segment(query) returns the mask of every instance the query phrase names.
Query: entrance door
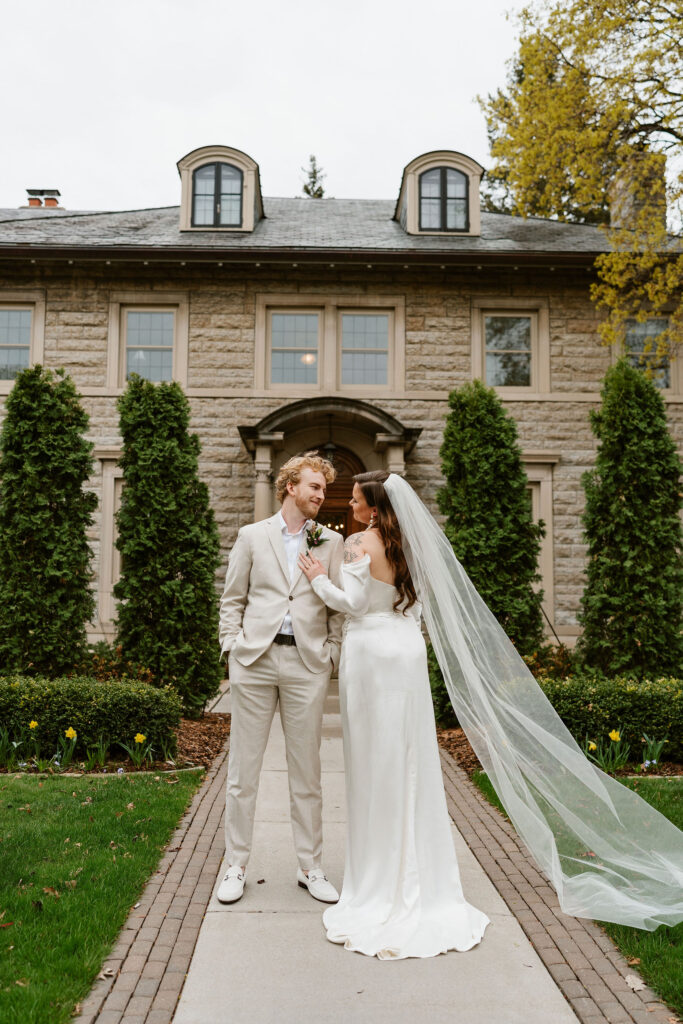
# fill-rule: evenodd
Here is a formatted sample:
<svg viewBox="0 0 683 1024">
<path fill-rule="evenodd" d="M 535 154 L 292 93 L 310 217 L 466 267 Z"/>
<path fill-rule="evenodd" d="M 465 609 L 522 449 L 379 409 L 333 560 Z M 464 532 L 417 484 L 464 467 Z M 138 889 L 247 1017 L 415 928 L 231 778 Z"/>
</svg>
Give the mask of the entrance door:
<svg viewBox="0 0 683 1024">
<path fill-rule="evenodd" d="M 364 525 L 354 520 L 349 504 L 353 487 L 352 475 L 364 472 L 365 467 L 355 454 L 347 449 L 336 447 L 333 454 L 333 464 L 338 473 L 335 481 L 327 487 L 326 497 L 318 521 L 324 525 L 339 532 L 345 538 L 351 534 L 365 528 Z M 324 444 L 312 448 L 325 455 Z"/>
</svg>

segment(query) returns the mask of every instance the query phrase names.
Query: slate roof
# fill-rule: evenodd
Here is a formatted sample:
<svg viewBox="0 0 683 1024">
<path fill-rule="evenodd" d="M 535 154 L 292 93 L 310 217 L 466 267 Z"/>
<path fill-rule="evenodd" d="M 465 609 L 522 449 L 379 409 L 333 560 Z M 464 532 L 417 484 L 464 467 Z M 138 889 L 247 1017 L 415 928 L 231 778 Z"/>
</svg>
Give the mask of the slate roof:
<svg viewBox="0 0 683 1024">
<path fill-rule="evenodd" d="M 187 255 L 188 259 L 225 254 L 226 259 L 285 258 L 297 254 L 310 257 L 339 253 L 348 256 L 402 259 L 419 255 L 431 262 L 440 256 L 469 262 L 481 258 L 542 255 L 588 260 L 605 249 L 605 235 L 597 227 L 482 212 L 481 237 L 457 235 L 423 236 L 408 235 L 393 218 L 395 202 L 388 200 L 270 198 L 264 200 L 265 216 L 251 233 L 200 231 L 179 231 L 179 207 L 112 212 L 76 211 L 39 208 L 0 210 L 0 255 L 70 252 L 133 257 L 137 255 Z"/>
</svg>

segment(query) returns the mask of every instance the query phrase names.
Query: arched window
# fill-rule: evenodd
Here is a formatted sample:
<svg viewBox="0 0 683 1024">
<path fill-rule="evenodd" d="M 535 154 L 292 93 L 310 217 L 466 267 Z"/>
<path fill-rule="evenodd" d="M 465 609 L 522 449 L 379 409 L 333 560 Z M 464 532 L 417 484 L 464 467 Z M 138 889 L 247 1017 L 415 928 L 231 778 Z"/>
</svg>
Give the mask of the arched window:
<svg viewBox="0 0 683 1024">
<path fill-rule="evenodd" d="M 436 167 L 422 173 L 419 177 L 419 229 L 435 231 L 469 231 L 468 177 L 460 171 L 449 167 Z"/>
<path fill-rule="evenodd" d="M 230 164 L 218 162 L 203 165 L 195 170 L 193 174 L 192 226 L 240 227 L 242 223 L 242 205 L 243 175 L 240 169 Z"/>
</svg>

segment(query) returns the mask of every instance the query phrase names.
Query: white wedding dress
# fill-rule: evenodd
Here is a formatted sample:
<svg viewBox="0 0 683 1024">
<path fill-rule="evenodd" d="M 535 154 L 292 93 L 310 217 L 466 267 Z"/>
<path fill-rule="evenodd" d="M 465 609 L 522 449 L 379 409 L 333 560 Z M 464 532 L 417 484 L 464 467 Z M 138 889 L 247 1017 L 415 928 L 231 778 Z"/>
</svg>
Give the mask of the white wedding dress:
<svg viewBox="0 0 683 1024">
<path fill-rule="evenodd" d="M 343 592 L 322 575 L 313 579 L 312 586 L 327 606 L 347 613 L 339 677 L 348 813 L 345 875 L 340 901 L 325 911 L 323 919 L 328 939 L 351 950 L 382 959 L 434 956 L 452 950 L 467 951 L 479 942 L 489 921 L 485 914 L 468 904 L 463 896 L 444 793 L 419 607 L 415 605 L 405 614 L 393 610 L 397 589 L 370 576 L 370 557 L 343 566 Z"/>
</svg>

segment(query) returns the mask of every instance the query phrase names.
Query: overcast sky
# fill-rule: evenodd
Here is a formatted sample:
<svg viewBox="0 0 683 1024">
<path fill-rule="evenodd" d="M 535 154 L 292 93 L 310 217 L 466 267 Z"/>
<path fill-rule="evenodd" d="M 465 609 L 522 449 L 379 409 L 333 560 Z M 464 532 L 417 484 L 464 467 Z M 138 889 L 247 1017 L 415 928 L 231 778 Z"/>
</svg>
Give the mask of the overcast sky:
<svg viewBox="0 0 683 1024">
<path fill-rule="evenodd" d="M 179 204 L 180 192 L 176 161 L 198 146 L 220 143 L 244 150 L 259 163 L 264 196 L 299 195 L 310 152 L 326 172 L 327 196 L 395 199 L 404 165 L 419 153 L 438 148 L 459 149 L 485 165 L 489 162 L 484 119 L 474 98 L 504 85 L 506 60 L 514 54 L 516 25 L 505 13 L 520 7 L 511 0 L 418 0 L 400 5 L 393 0 L 339 0 L 335 3 L 304 0 L 117 0 L 68 0 L 60 5 L 41 0 L 29 4 L 5 1 L 0 22 L 4 42 L 0 74 L 1 120 L 0 207 L 24 206 L 27 187 L 60 188 L 63 206 L 72 209 L 129 209 Z"/>
</svg>

